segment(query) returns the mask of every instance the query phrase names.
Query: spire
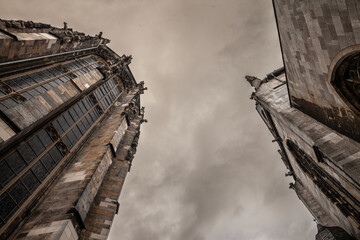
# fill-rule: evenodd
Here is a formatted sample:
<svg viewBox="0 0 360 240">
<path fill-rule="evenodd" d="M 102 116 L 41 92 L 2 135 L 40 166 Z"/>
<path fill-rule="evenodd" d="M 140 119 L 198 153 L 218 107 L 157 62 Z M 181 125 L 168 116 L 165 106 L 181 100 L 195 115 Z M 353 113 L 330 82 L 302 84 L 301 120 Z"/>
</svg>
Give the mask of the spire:
<svg viewBox="0 0 360 240">
<path fill-rule="evenodd" d="M 248 82 L 249 82 L 251 86 L 255 88 L 257 90 L 262 83 L 262 80 L 254 76 L 252 76 L 246 75 L 245 77 Z"/>
</svg>

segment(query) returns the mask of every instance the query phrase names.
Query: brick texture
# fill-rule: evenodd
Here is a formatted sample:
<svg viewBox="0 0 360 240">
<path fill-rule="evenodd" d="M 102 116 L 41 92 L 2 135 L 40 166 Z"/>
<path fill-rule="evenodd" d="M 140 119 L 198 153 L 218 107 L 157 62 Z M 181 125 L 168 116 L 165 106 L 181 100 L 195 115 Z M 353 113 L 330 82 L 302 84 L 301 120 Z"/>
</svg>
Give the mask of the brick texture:
<svg viewBox="0 0 360 240">
<path fill-rule="evenodd" d="M 333 0 L 327 1 L 323 0 L 309 1 L 301 0 L 297 1 L 279 0 L 274 0 L 276 14 L 288 82 L 290 98 L 292 105 L 321 122 L 345 135 L 360 141 L 360 120 L 357 114 L 353 112 L 337 93 L 329 81 L 332 74 L 332 63 L 334 58 L 344 50 L 350 47 L 358 46 L 360 43 L 360 3 L 354 0 Z"/>
</svg>

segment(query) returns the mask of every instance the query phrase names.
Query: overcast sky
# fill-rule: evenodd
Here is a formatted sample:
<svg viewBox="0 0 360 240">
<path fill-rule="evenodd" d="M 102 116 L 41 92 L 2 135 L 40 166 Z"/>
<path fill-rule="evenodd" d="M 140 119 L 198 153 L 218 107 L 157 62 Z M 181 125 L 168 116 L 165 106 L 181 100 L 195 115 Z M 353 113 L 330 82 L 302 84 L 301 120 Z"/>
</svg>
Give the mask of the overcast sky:
<svg viewBox="0 0 360 240">
<path fill-rule="evenodd" d="M 271 143 L 272 137 L 255 110 L 255 102 L 249 99 L 252 89 L 244 79 L 246 73 L 262 77 L 282 65 L 281 55 L 271 1 L 267 0 L 105 0 L 70 0 L 66 1 L 16 0 L 0 0 L 0 18 L 29 20 L 47 23 L 60 27 L 65 20 L 70 28 L 93 35 L 103 30 L 103 36 L 111 40 L 110 47 L 119 54 L 133 54 L 133 60 L 130 66 L 137 81 L 144 81 L 149 90 L 141 98 L 149 123 L 142 125 L 140 140 L 133 167 L 126 180 L 120 200 L 120 210 L 111 229 L 110 240 L 228 240 L 234 239 L 247 240 L 301 240 L 314 239 L 316 228 L 311 216 L 288 185 L 291 179 L 283 177 L 286 170 L 277 151 L 277 143 Z"/>
</svg>

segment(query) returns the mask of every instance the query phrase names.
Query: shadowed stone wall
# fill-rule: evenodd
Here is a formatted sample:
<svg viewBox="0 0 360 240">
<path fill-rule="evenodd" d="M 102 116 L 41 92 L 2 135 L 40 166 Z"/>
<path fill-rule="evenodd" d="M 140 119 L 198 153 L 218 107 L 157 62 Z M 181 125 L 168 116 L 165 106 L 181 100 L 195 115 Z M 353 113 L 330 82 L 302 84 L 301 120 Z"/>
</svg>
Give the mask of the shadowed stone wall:
<svg viewBox="0 0 360 240">
<path fill-rule="evenodd" d="M 352 111 L 330 83 L 333 69 L 337 62 L 342 59 L 345 55 L 355 51 L 359 51 L 360 37 L 360 2 L 353 0 L 308 1 L 302 0 L 297 1 L 279 0 L 274 0 L 275 11 L 280 37 L 288 82 L 290 98 L 293 107 L 295 107 L 314 118 L 339 132 L 359 141 L 360 139 L 360 119 L 357 112 Z"/>
<path fill-rule="evenodd" d="M 358 228 L 360 221 L 359 215 L 360 207 L 356 199 L 360 199 L 360 144 L 357 142 L 343 135 L 336 132 L 319 122 L 295 108 L 290 107 L 287 89 L 285 85 L 276 78 L 267 82 L 263 82 L 253 95 L 253 99 L 257 102 L 257 109 L 260 114 L 274 136 L 275 141 L 279 143 L 280 149 L 281 157 L 287 159 L 287 167 L 289 171 L 285 176 L 292 176 L 292 180 L 296 183 L 290 183 L 290 188 L 295 190 L 300 199 L 313 215 L 317 223 L 326 226 L 339 226 L 344 229 L 353 236 L 359 238 L 360 232 Z M 289 148 L 287 141 L 293 142 L 300 151 L 299 155 L 294 154 L 294 149 Z M 306 161 L 310 162 L 310 168 L 304 169 L 304 165 Z M 286 80 L 284 74 L 276 77 L 281 80 Z M 314 145 L 317 150 L 314 150 Z"/>
<path fill-rule="evenodd" d="M 140 124 L 144 122 L 144 109 L 140 103 L 140 96 L 146 89 L 143 81 L 137 84 L 129 67 L 132 57 L 123 55 L 119 56 L 105 45 L 109 40 L 102 38 L 102 33 L 92 37 L 73 30 L 65 24 L 63 28 L 58 28 L 45 24 L 28 21 L 0 20 L 0 217 L 0 239 L 59 239 L 63 240 L 86 239 L 106 239 L 114 216 L 118 210 L 118 199 L 127 173 L 130 169 L 135 154 L 140 132 Z"/>
</svg>

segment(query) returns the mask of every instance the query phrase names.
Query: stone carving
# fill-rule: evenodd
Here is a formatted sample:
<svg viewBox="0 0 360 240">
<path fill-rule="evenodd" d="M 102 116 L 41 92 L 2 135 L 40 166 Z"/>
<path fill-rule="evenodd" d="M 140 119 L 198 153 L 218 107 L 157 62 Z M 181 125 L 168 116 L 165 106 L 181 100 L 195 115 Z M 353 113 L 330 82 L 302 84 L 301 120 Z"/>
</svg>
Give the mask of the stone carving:
<svg viewBox="0 0 360 240">
<path fill-rule="evenodd" d="M 140 138 L 136 137 L 135 137 L 133 142 L 131 146 L 135 151 L 138 145 L 138 139 Z"/>
<path fill-rule="evenodd" d="M 124 54 L 121 58 L 121 61 L 119 65 L 117 65 L 116 71 L 122 81 L 123 81 L 125 88 L 129 91 L 133 90 L 135 87 L 134 81 L 132 79 L 128 71 L 126 66 L 129 64 L 132 58 L 131 55 L 128 57 L 127 58 Z"/>
<path fill-rule="evenodd" d="M 123 55 L 120 57 L 120 61 L 121 60 L 123 65 L 129 65 L 131 63 L 132 59 L 132 55 L 127 55 L 129 56 Z"/>
<path fill-rule="evenodd" d="M 103 58 L 111 65 L 115 64 L 120 61 L 119 60 L 116 54 L 106 47 L 102 45 L 100 45 L 97 49 L 97 54 L 101 56 Z"/>
<path fill-rule="evenodd" d="M 94 43 L 98 42 L 99 41 L 99 37 L 95 36 L 96 37 L 92 37 L 81 32 L 71 30 L 73 29 L 71 28 L 69 28 L 67 23 L 65 21 L 64 23 L 64 27 L 61 29 L 52 27 L 52 30 L 49 32 L 58 38 L 60 39 L 62 45 L 63 44 L 74 42 L 94 41 Z"/>
<path fill-rule="evenodd" d="M 110 40 L 102 37 L 103 33 L 104 32 L 99 32 L 99 34 L 97 34 L 96 33 L 95 38 L 100 39 L 103 41 L 101 43 L 105 45 L 108 43 L 110 43 Z"/>
<path fill-rule="evenodd" d="M 102 64 L 102 65 L 98 67 L 98 69 L 100 72 L 104 77 L 104 79 L 108 79 L 112 74 L 112 70 L 110 68 L 107 64 Z"/>
<path fill-rule="evenodd" d="M 1 20 L 0 18 L 0 27 L 7 28 L 19 28 L 17 29 L 26 28 L 51 28 L 51 25 L 42 23 L 38 23 L 31 21 L 13 20 Z"/>
<path fill-rule="evenodd" d="M 135 150 L 136 151 L 138 144 L 140 133 L 140 131 L 137 131 L 137 134 L 135 136 L 131 145 L 131 148 Z"/>
<path fill-rule="evenodd" d="M 145 107 L 141 107 L 140 110 L 140 114 L 142 117 L 141 121 L 140 119 L 140 124 L 145 123 L 149 122 L 148 121 L 148 120 L 143 118 L 144 116 L 145 111 Z"/>
<path fill-rule="evenodd" d="M 282 138 L 281 137 L 277 137 L 273 140 L 271 141 L 273 142 L 282 142 Z"/>
<path fill-rule="evenodd" d="M 355 54 L 343 60 L 336 70 L 336 74 L 333 83 L 335 85 L 335 89 L 340 93 L 341 97 L 345 98 L 348 105 L 352 106 L 358 111 L 360 111 L 360 58 L 359 54 Z"/>
<path fill-rule="evenodd" d="M 111 70 L 112 74 L 118 75 L 123 83 L 127 92 L 128 92 L 134 89 L 135 85 L 134 80 L 133 82 L 132 78 L 128 72 L 127 67 L 131 62 L 132 58 L 131 54 L 130 56 L 123 55 L 120 57 L 113 52 L 109 49 L 101 45 L 98 48 L 97 53 L 103 58 L 104 58 L 111 67 Z M 106 42 L 106 38 L 104 41 Z"/>
<path fill-rule="evenodd" d="M 134 119 L 135 117 L 135 115 L 133 111 L 129 108 L 128 107 L 125 111 L 125 114 L 128 120 L 130 121 Z"/>
<path fill-rule="evenodd" d="M 102 43 L 105 45 L 111 42 L 111 40 L 106 38 L 102 38 Z"/>
<path fill-rule="evenodd" d="M 139 89 L 142 88 L 144 88 L 144 81 L 142 81 L 138 83 L 137 86 Z"/>
<path fill-rule="evenodd" d="M 125 159 L 130 162 L 132 162 L 133 159 L 136 152 L 137 151 L 132 148 L 130 148 L 127 153 L 127 155 Z"/>
<path fill-rule="evenodd" d="M 100 33 L 94 36 L 98 38 L 101 39 L 102 37 L 103 32 L 98 32 Z"/>
<path fill-rule="evenodd" d="M 141 81 L 141 82 L 137 84 L 138 89 L 139 87 L 139 92 L 140 94 L 144 94 L 144 91 L 149 89 L 146 87 L 144 87 L 144 81 Z"/>
<path fill-rule="evenodd" d="M 135 87 L 133 82 L 129 76 L 126 69 L 123 68 L 120 74 L 120 78 L 123 82 L 125 87 L 127 90 L 128 91 L 130 91 L 134 89 L 134 87 Z"/>
<path fill-rule="evenodd" d="M 250 84 L 252 86 L 256 89 L 258 89 L 261 84 L 262 84 L 262 80 L 254 76 L 252 76 L 246 75 L 245 77 L 246 79 Z"/>
<path fill-rule="evenodd" d="M 138 115 L 138 110 L 136 104 L 134 102 L 130 102 L 128 106 L 125 109 L 123 113 L 125 116 L 126 114 L 127 119 L 130 121 L 131 121 L 137 117 Z"/>
</svg>

